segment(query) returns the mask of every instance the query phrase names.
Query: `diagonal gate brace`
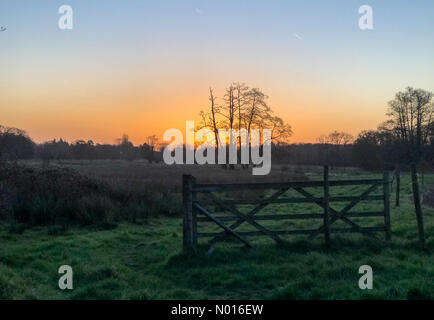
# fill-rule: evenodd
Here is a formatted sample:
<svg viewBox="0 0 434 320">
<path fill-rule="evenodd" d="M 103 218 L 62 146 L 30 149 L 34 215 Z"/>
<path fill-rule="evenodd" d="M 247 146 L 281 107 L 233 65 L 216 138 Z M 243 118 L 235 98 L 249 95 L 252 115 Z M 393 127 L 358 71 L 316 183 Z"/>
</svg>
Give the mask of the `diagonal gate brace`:
<svg viewBox="0 0 434 320">
<path fill-rule="evenodd" d="M 352 221 L 346 217 L 344 216 L 343 215 L 340 219 L 351 226 L 355 229 L 359 231 L 361 231 L 361 227 L 357 224 Z M 302 188 L 294 188 L 295 190 L 309 199 L 314 200 L 314 196 Z M 329 208 L 330 212 L 335 216 L 336 215 L 340 213 L 334 209 L 330 207 Z M 325 207 L 323 202 L 314 201 L 314 203 L 323 208 Z M 365 234 L 375 238 L 376 238 L 374 235 L 370 234 Z"/>
<path fill-rule="evenodd" d="M 339 219 L 342 219 L 343 216 L 357 204 L 361 201 L 379 186 L 378 182 L 369 188 L 358 197 L 359 198 L 354 200 L 346 206 L 340 211 L 334 214 L 329 221 L 330 225 Z M 324 232 L 325 227 L 323 224 L 321 227 L 314 232 L 313 232 L 309 238 L 311 240 L 323 232 Z"/>
<path fill-rule="evenodd" d="M 216 218 L 204 208 L 199 204 L 196 202 L 193 204 L 195 208 L 214 222 L 228 233 L 232 235 L 246 245 L 246 246 L 251 247 L 251 244 L 243 238 L 237 233 Z"/>
<path fill-rule="evenodd" d="M 242 219 L 253 226 L 266 235 L 270 237 L 278 243 L 282 243 L 282 240 L 276 235 L 271 231 L 267 229 L 252 219 L 250 215 L 245 215 L 235 208 L 227 205 L 219 199 L 216 196 L 209 192 L 205 195 L 208 197 L 212 200 L 223 209 L 223 210 L 228 211 Z"/>
<path fill-rule="evenodd" d="M 270 204 L 270 202 L 278 198 L 287 191 L 289 190 L 289 186 L 281 189 L 276 192 L 271 196 L 268 198 L 264 200 L 256 207 L 246 214 L 246 216 L 251 217 L 258 213 L 261 210 Z M 212 247 L 215 243 L 223 238 L 225 234 L 223 233 L 219 236 L 215 237 L 209 241 L 210 245 L 211 246 L 209 251 L 212 251 Z M 245 220 L 246 219 L 239 219 L 231 225 L 229 227 L 230 229 L 234 229 L 240 226 Z"/>
</svg>

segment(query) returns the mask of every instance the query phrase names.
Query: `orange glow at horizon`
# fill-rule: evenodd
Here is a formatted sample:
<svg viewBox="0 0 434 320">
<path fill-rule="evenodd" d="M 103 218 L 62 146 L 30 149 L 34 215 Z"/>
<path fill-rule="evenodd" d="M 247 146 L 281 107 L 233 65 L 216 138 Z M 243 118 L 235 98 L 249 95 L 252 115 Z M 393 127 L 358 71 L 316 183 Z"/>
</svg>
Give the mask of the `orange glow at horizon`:
<svg viewBox="0 0 434 320">
<path fill-rule="evenodd" d="M 197 125 L 200 120 L 198 114 L 201 109 L 206 111 L 209 105 L 208 96 L 208 86 L 196 83 L 178 83 L 171 87 L 156 87 L 146 90 L 143 85 L 116 92 L 113 87 L 104 94 L 104 90 L 91 92 L 84 98 L 85 92 L 62 92 L 58 94 L 28 91 L 26 95 L 15 99 L 0 99 L 3 105 L 15 105 L 13 109 L 2 111 L 2 125 L 17 127 L 26 131 L 37 143 L 61 138 L 70 142 L 78 140 L 92 140 L 96 143 L 113 143 L 124 134 L 128 134 L 129 138 L 135 145 L 143 144 L 148 136 L 155 134 L 161 141 L 164 131 L 171 128 L 179 129 L 185 134 L 185 122 L 194 119 Z M 271 93 L 264 90 L 270 96 L 269 103 L 276 115 L 281 117 L 292 126 L 293 134 L 290 143 L 315 142 L 320 135 L 329 133 L 334 130 L 345 131 L 355 136 L 362 130 L 375 128 L 385 117 L 385 104 L 379 99 L 377 108 L 365 109 L 363 100 L 324 92 L 320 89 L 299 87 L 293 92 L 298 92 L 297 96 L 291 97 L 285 96 L 283 91 Z M 224 86 L 223 84 L 215 92 L 220 98 L 223 94 Z M 359 109 L 359 113 L 354 113 L 355 107 Z M 352 108 L 345 108 L 350 103 Z"/>
</svg>

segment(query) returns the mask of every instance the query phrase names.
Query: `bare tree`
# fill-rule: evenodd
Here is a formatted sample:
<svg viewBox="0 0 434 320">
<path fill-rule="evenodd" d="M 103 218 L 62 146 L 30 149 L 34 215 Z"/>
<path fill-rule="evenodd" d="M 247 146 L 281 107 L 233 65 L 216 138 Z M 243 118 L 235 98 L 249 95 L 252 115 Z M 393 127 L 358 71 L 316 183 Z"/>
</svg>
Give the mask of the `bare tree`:
<svg viewBox="0 0 434 320">
<path fill-rule="evenodd" d="M 32 156 L 34 151 L 34 143 L 24 130 L 15 128 L 5 127 L 0 125 L 0 160 L 3 158 L 15 159 L 18 158 L 28 158 Z"/>
<path fill-rule="evenodd" d="M 268 98 L 261 90 L 257 88 L 252 88 L 254 89 L 249 90 L 247 94 L 247 106 L 244 119 L 245 127 L 248 133 L 249 137 L 249 145 L 251 142 L 251 130 L 257 125 L 260 127 L 266 117 L 270 115 L 271 110 L 266 101 Z"/>
<path fill-rule="evenodd" d="M 321 135 L 321 136 L 317 138 L 317 141 L 322 144 L 342 145 L 346 145 L 351 143 L 354 141 L 354 137 L 350 134 L 343 132 L 334 131 L 328 135 Z"/>
<path fill-rule="evenodd" d="M 233 83 L 226 90 L 224 97 L 224 103 L 220 110 L 220 114 L 224 119 L 223 123 L 225 128 L 229 130 L 230 134 L 229 139 L 229 144 L 234 144 L 233 137 L 234 139 L 233 133 L 234 125 L 236 118 L 236 110 L 237 112 L 235 93 L 236 95 L 236 89 Z M 234 165 L 230 163 L 229 167 L 234 170 Z M 222 143 L 226 145 L 226 140 Z"/>
<path fill-rule="evenodd" d="M 417 173 L 417 167 L 423 157 L 423 152 L 424 148 L 432 137 L 432 129 L 434 117 L 434 112 L 433 93 L 420 89 L 414 89 L 408 86 L 405 91 L 399 92 L 395 95 L 395 99 L 389 102 L 389 111 L 387 115 L 391 118 L 387 124 L 397 135 L 403 146 L 405 146 L 407 159 L 411 165 L 411 169 L 413 196 L 418 226 L 420 242 L 423 248 L 425 245 L 424 228 Z"/>
<path fill-rule="evenodd" d="M 277 116 L 269 116 L 266 120 L 266 127 L 271 130 L 271 140 L 274 142 L 288 142 L 288 141 L 292 134 L 292 127 L 288 124 L 283 121 L 284 120 Z"/>
<path fill-rule="evenodd" d="M 215 96 L 214 96 L 212 87 L 209 90 L 210 112 L 206 112 L 202 111 L 200 113 L 201 121 L 200 125 L 196 129 L 196 131 L 205 128 L 211 129 L 213 131 L 215 139 L 215 147 L 217 152 L 220 143 L 219 138 L 218 132 L 220 125 L 217 116 L 220 112 L 220 106 L 217 105 Z"/>
<path fill-rule="evenodd" d="M 321 149 L 322 159 L 322 163 L 330 165 L 335 165 L 338 163 L 338 159 L 336 159 L 332 153 L 337 147 L 341 148 L 346 146 L 354 141 L 354 137 L 350 134 L 343 132 L 336 131 L 336 130 L 327 135 L 322 135 L 316 139 L 322 145 Z"/>
<path fill-rule="evenodd" d="M 247 103 L 247 94 L 249 90 L 249 86 L 248 88 L 245 84 L 237 83 L 235 83 L 234 85 L 236 92 L 236 99 L 235 97 L 236 103 L 237 123 L 238 131 L 240 132 L 243 127 L 243 120 L 245 108 L 245 106 Z M 241 148 L 242 138 L 240 137 L 242 136 L 238 137 L 238 147 Z"/>
<path fill-rule="evenodd" d="M 148 136 L 146 140 L 146 143 L 151 149 L 153 151 L 158 147 L 159 143 L 158 137 L 155 135 L 150 135 L 152 136 Z"/>
<path fill-rule="evenodd" d="M 398 92 L 393 100 L 389 102 L 389 111 L 387 115 L 391 118 L 387 125 L 393 129 L 401 141 L 407 148 L 407 155 L 410 162 L 417 163 L 421 160 L 424 146 L 426 146 L 431 138 L 434 118 L 434 112 L 433 93 L 420 89 L 414 89 L 409 87 L 403 92 Z"/>
<path fill-rule="evenodd" d="M 202 120 L 200 124 L 196 129 L 209 128 L 215 133 L 216 147 L 226 144 L 226 141 L 221 141 L 217 131 L 220 129 L 238 129 L 239 133 L 243 128 L 248 132 L 248 144 L 251 149 L 251 135 L 253 129 L 270 129 L 272 132 L 272 140 L 279 141 L 285 141 L 291 136 L 292 132 L 291 126 L 287 124 L 280 118 L 274 115 L 267 103 L 268 96 L 263 93 L 259 88 L 250 88 L 244 84 L 238 82 L 234 82 L 226 89 L 222 105 L 217 105 L 212 89 L 210 89 L 210 112 L 201 111 L 200 116 Z M 241 136 L 238 136 L 238 146 L 241 150 L 242 139 Z"/>
<path fill-rule="evenodd" d="M 231 84 L 226 90 L 226 92 L 224 96 L 224 103 L 222 107 L 220 108 L 219 112 L 223 117 L 225 120 L 225 124 L 228 129 L 232 130 L 233 128 L 234 123 L 236 115 L 235 98 L 235 88 L 233 84 Z"/>
</svg>

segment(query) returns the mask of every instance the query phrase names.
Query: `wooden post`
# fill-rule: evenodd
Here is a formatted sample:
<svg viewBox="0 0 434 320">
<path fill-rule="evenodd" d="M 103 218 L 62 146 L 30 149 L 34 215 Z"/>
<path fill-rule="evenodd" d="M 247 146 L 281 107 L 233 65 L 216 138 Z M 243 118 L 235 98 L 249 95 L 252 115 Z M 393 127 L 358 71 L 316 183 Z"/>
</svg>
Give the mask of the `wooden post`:
<svg viewBox="0 0 434 320">
<path fill-rule="evenodd" d="M 384 212 L 385 232 L 385 236 L 386 240 L 390 240 L 391 238 L 390 214 L 390 183 L 389 172 L 384 172 L 383 177 L 383 186 L 384 206 Z"/>
<path fill-rule="evenodd" d="M 397 208 L 398 207 L 400 206 L 400 171 L 397 171 L 396 174 L 396 200 L 395 204 Z"/>
<path fill-rule="evenodd" d="M 329 196 L 330 198 L 329 191 L 329 168 L 328 166 L 324 166 L 324 195 L 323 199 L 324 209 L 324 232 L 325 242 L 327 247 L 330 247 L 330 237 L 329 216 Z"/>
<path fill-rule="evenodd" d="M 419 187 L 417 173 L 417 169 L 416 164 L 412 164 L 411 167 L 412 187 L 413 193 L 413 197 L 416 214 L 417 222 L 418 226 L 419 238 L 422 248 L 425 248 L 424 225 L 423 220 L 423 215 L 422 211 L 419 191 Z"/>
<path fill-rule="evenodd" d="M 184 212 L 183 223 L 183 249 L 185 252 L 188 251 L 195 250 L 197 243 L 197 225 L 195 213 L 193 209 L 193 187 L 195 180 L 193 176 L 189 175 L 183 175 L 183 208 Z"/>
</svg>

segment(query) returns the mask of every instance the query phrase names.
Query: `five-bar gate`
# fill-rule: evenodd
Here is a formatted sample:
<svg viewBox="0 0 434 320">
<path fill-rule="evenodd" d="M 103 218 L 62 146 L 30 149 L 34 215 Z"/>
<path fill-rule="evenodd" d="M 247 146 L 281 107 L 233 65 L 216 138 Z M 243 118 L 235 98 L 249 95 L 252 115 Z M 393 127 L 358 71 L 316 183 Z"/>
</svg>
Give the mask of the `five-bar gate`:
<svg viewBox="0 0 434 320">
<path fill-rule="evenodd" d="M 196 249 L 198 238 L 211 238 L 210 243 L 212 249 L 216 242 L 230 238 L 236 239 L 251 248 L 251 244 L 246 238 L 253 236 L 266 236 L 280 244 L 282 235 L 290 235 L 307 234 L 310 240 L 323 233 L 326 245 L 330 245 L 330 234 L 336 232 L 352 232 L 361 233 L 384 232 L 387 241 L 391 239 L 390 222 L 390 184 L 389 173 L 385 172 L 382 179 L 336 180 L 329 180 L 329 172 L 328 167 L 324 167 L 324 181 L 309 181 L 274 183 L 203 184 L 198 184 L 193 176 L 183 175 L 183 204 L 184 208 L 183 229 L 183 244 L 184 250 Z M 258 214 L 267 206 L 276 203 L 313 203 L 322 209 L 322 213 L 284 214 L 277 212 L 270 214 Z M 273 230 L 263 224 L 263 221 L 272 220 L 296 220 L 299 219 L 322 219 L 322 225 L 316 229 Z M 263 199 L 243 200 L 222 199 L 219 195 L 233 191 L 248 190 L 255 190 L 255 189 L 275 191 Z M 365 190 L 356 196 L 330 196 L 330 188 L 339 186 L 365 186 Z M 380 227 L 362 227 L 351 219 L 355 217 L 372 217 L 379 216 L 384 217 L 384 225 Z M 382 209 L 378 211 L 355 212 L 351 210 L 362 201 L 383 201 Z M 221 232 L 198 232 L 198 222 L 212 222 L 221 228 Z M 255 231 L 239 231 L 237 230 L 244 222 L 253 227 Z M 305 188 L 322 188 L 321 198 Z M 255 205 L 255 207 L 246 213 L 238 208 L 243 205 Z M 333 224 L 338 220 L 343 221 L 347 228 L 333 228 Z M 290 189 L 295 190 L 300 197 L 289 197 L 285 195 Z M 331 205 L 336 202 L 347 203 L 339 211 Z M 381 194 L 372 194 L 381 187 Z M 211 205 L 215 210 L 210 209 Z"/>
</svg>

